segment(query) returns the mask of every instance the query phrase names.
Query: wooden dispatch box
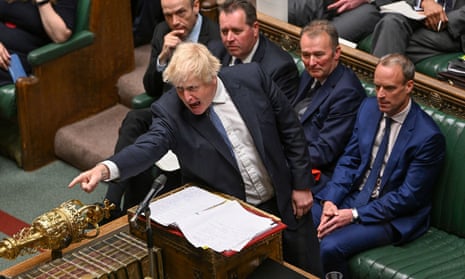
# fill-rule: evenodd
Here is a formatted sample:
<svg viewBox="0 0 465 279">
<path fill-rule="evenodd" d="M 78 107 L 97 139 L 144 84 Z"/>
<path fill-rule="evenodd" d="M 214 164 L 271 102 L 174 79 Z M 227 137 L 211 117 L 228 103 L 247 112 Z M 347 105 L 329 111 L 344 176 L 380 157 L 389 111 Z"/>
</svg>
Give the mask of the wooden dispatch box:
<svg viewBox="0 0 465 279">
<path fill-rule="evenodd" d="M 187 241 L 178 230 L 162 226 L 152 220 L 153 239 L 154 245 L 161 248 L 164 276 L 165 279 L 191 278 L 202 279 L 226 278 L 235 279 L 245 278 L 267 258 L 271 258 L 278 262 L 283 262 L 282 247 L 282 231 L 285 226 L 278 218 L 253 207 L 243 202 L 240 202 L 244 207 L 259 215 L 271 217 L 280 224 L 276 229 L 273 229 L 255 238 L 245 247 L 239 252 L 219 253 L 209 249 L 196 248 Z M 146 233 L 144 229 L 146 225 L 146 219 L 142 215 L 137 221 L 139 229 L 130 225 L 130 232 L 141 239 L 146 239 Z M 134 216 L 137 206 L 128 210 L 128 221 Z M 160 199 L 187 186 L 183 186 L 179 188 L 159 197 Z M 221 196 L 231 199 L 235 198 L 221 194 Z"/>
</svg>

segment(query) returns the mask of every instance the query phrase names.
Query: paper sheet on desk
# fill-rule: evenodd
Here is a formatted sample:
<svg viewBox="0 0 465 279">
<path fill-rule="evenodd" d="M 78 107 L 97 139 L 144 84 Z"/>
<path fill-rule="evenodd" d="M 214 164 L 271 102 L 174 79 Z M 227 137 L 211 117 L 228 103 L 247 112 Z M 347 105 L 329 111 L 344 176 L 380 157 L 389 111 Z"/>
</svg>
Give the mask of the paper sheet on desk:
<svg viewBox="0 0 465 279">
<path fill-rule="evenodd" d="M 424 14 L 422 12 L 418 12 L 413 9 L 406 1 L 399 1 L 393 3 L 384 5 L 380 7 L 380 13 L 398 13 L 403 15 L 411 19 L 418 20 L 422 20 L 426 18 Z"/>
<path fill-rule="evenodd" d="M 191 186 L 180 191 L 151 203 L 150 205 L 151 215 L 151 219 L 164 226 L 177 225 L 177 222 L 182 219 L 190 216 L 195 213 L 215 206 L 225 201 L 226 199 L 218 195 L 213 194 L 205 190 L 195 186 Z"/>
<path fill-rule="evenodd" d="M 208 247 L 218 252 L 229 251 L 240 251 L 250 240 L 275 226 L 274 221 L 270 218 L 259 216 L 243 208 L 238 201 L 233 201 L 222 197 L 195 186 L 191 186 L 155 201 L 150 204 L 151 215 L 151 219 L 162 225 L 167 226 L 172 225 L 177 226 L 186 238 L 194 247 Z"/>
<path fill-rule="evenodd" d="M 178 223 L 178 226 L 188 241 L 195 247 L 208 247 L 218 252 L 229 251 L 239 251 L 256 236 L 270 229 L 275 225 L 274 221 L 269 218 L 259 216 L 250 212 L 245 209 L 236 201 L 227 201 L 217 206 L 195 214 L 189 218 L 185 218 Z"/>
</svg>

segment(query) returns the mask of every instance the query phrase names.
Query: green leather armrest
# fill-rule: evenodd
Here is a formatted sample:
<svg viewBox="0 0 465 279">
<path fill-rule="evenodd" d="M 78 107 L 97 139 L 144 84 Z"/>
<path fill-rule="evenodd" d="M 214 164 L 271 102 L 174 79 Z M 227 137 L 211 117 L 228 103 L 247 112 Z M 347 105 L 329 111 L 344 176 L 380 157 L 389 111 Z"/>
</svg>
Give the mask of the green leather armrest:
<svg viewBox="0 0 465 279">
<path fill-rule="evenodd" d="M 0 87 L 0 119 L 5 119 L 9 120 L 13 119 L 16 115 L 16 110 L 17 110 L 16 106 L 15 85 L 13 84 L 9 84 Z"/>
<path fill-rule="evenodd" d="M 141 94 L 136 96 L 132 99 L 132 108 L 135 109 L 145 108 L 150 107 L 150 106 L 155 99 L 154 97 L 150 96 L 144 92 L 144 93 Z"/>
<path fill-rule="evenodd" d="M 92 32 L 85 30 L 79 32 L 74 34 L 69 40 L 63 43 L 51 43 L 44 46 L 36 49 L 30 52 L 28 56 L 28 60 L 32 66 L 36 66 L 52 60 L 62 56 L 68 53 L 92 44 L 94 40 L 95 36 Z"/>
</svg>

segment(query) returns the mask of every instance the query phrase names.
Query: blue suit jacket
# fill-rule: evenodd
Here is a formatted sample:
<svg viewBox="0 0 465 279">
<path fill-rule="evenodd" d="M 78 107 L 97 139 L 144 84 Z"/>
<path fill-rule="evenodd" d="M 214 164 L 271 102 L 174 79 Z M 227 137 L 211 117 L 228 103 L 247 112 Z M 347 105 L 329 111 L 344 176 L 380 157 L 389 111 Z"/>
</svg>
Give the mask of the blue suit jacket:
<svg viewBox="0 0 465 279">
<path fill-rule="evenodd" d="M 256 63 L 248 63 L 231 67 L 223 67 L 219 75 L 249 130 L 263 162 L 271 178 L 282 219 L 291 229 L 297 227 L 297 221 L 293 215 L 291 203 L 292 189 L 309 189 L 314 185 L 310 170 L 310 159 L 306 150 L 307 146 L 302 128 L 288 100 Z M 135 175 L 151 166 L 170 149 L 177 155 L 185 181 L 200 184 L 244 200 L 245 191 L 241 175 L 236 162 L 226 144 L 205 113 L 201 115 L 193 115 L 179 99 L 174 88 L 166 93 L 157 101 L 152 104 L 153 122 L 149 131 L 143 135 L 133 144 L 110 158 L 119 167 L 121 180 Z"/>
<path fill-rule="evenodd" d="M 381 187 L 379 197 L 358 208 L 361 222 L 365 224 L 389 222 L 398 233 L 399 238 L 393 241 L 400 243 L 411 240 L 426 232 L 429 226 L 429 215 L 431 208 L 431 197 L 436 180 L 441 170 L 445 152 L 445 142 L 444 137 L 435 123 L 417 104 L 412 101 L 412 107 L 402 126 L 385 168 Z M 376 98 L 368 98 L 362 104 L 356 122 L 353 134 L 345 150 L 336 167 L 332 179 L 322 191 L 316 195 L 318 199 L 332 201 L 341 208 L 351 208 L 353 199 L 359 194 L 358 188 L 370 161 L 372 147 L 382 115 L 378 108 Z"/>
<path fill-rule="evenodd" d="M 264 36 L 265 35 L 260 35 L 259 44 L 255 53 L 252 58 L 252 62 L 258 63 L 266 74 L 268 74 L 286 96 L 291 100 L 295 97 L 296 92 L 299 80 L 299 74 L 295 63 L 292 57 L 287 52 Z M 220 39 L 209 43 L 208 47 L 213 54 L 220 59 L 223 66 L 229 66 L 232 58 L 230 54 L 229 54 Z"/>
<path fill-rule="evenodd" d="M 358 109 L 366 94 L 358 78 L 353 71 L 341 64 L 339 64 L 328 77 L 324 83 L 314 94 L 312 100 L 308 106 L 300 121 L 304 128 L 305 135 L 309 145 L 308 149 L 312 163 L 312 167 L 320 170 L 322 174 L 319 183 L 313 190 L 316 193 L 325 185 L 331 177 L 338 158 L 342 155 L 344 149 L 351 135 Z M 294 106 L 303 99 L 313 83 L 314 79 L 305 71 L 301 77 L 299 88 L 295 99 L 292 103 Z"/>
</svg>

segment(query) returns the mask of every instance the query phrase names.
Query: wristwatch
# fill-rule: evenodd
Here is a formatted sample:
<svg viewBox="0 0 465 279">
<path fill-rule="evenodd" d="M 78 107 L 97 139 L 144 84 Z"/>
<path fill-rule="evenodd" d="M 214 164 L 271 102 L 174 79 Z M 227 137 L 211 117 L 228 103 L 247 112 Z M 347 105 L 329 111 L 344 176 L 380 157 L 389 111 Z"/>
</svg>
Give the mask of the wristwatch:
<svg viewBox="0 0 465 279">
<path fill-rule="evenodd" d="M 50 0 L 36 0 L 36 5 L 40 7 L 41 6 L 46 4 L 50 2 Z"/>
<path fill-rule="evenodd" d="M 352 223 L 358 223 L 359 221 L 359 216 L 358 212 L 356 208 L 352 208 Z"/>
</svg>

